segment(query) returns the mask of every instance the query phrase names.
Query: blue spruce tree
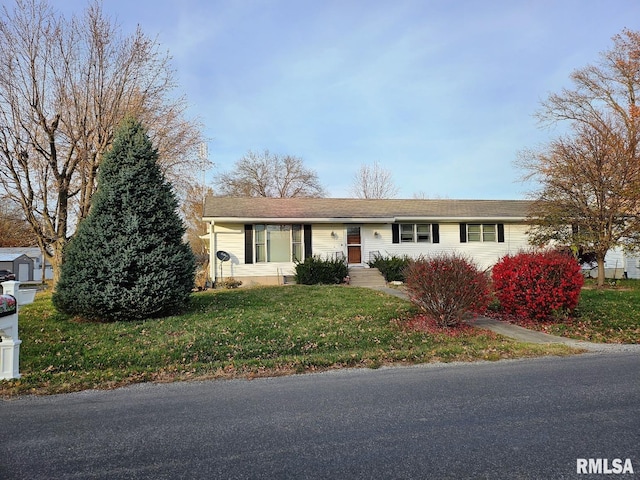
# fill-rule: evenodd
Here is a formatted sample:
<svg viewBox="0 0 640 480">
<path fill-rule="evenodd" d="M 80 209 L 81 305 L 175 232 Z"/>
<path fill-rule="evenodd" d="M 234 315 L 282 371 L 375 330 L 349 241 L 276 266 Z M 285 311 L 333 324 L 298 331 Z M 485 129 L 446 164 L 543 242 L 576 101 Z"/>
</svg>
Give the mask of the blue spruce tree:
<svg viewBox="0 0 640 480">
<path fill-rule="evenodd" d="M 67 245 L 59 281 L 53 296 L 53 304 L 60 311 L 87 319 L 105 321 L 132 320 L 160 317 L 179 312 L 187 307 L 194 283 L 195 259 L 190 247 L 183 242 L 184 226 L 177 212 L 178 202 L 170 184 L 166 181 L 157 163 L 158 156 L 143 126 L 136 120 L 129 118 L 124 121 L 116 134 L 112 149 L 105 155 L 100 167 L 97 190 L 93 197 L 90 214 L 80 223 L 76 234 Z"/>
</svg>

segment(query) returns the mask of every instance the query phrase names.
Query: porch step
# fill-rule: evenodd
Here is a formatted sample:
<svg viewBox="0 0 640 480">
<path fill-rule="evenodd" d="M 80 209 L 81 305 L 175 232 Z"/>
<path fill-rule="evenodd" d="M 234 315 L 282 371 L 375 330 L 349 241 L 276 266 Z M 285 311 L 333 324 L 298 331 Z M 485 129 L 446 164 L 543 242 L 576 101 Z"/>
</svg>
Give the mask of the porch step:
<svg viewBox="0 0 640 480">
<path fill-rule="evenodd" d="M 350 285 L 360 287 L 383 287 L 387 285 L 384 278 L 378 269 L 372 268 L 355 267 L 353 268 L 349 268 Z"/>
</svg>

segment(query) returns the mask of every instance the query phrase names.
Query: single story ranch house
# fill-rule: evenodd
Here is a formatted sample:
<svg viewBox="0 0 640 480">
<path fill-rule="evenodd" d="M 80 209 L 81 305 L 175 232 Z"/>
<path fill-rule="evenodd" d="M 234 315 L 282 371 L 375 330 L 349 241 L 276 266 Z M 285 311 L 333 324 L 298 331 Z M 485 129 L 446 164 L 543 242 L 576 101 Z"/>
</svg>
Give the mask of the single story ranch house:
<svg viewBox="0 0 640 480">
<path fill-rule="evenodd" d="M 313 255 L 325 258 L 336 256 L 346 258 L 349 268 L 368 267 L 368 262 L 378 255 L 407 255 L 414 257 L 441 252 L 460 252 L 473 259 L 480 268 L 489 268 L 506 254 L 512 254 L 529 247 L 526 234 L 528 227 L 525 222 L 531 202 L 523 200 L 460 200 L 299 198 L 251 198 L 209 197 L 205 202 L 203 220 L 208 223 L 211 279 L 233 277 L 242 281 L 244 285 L 283 283 L 284 278 L 295 275 L 295 263 Z"/>
</svg>

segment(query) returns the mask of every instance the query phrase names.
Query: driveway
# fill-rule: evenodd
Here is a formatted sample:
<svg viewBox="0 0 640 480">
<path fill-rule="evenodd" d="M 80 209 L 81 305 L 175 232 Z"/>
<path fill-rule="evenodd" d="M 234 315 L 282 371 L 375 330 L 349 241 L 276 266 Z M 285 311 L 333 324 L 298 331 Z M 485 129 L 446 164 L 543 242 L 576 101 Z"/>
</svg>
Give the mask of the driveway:
<svg viewBox="0 0 640 480">
<path fill-rule="evenodd" d="M 0 403 L 0 478 L 15 479 L 116 479 L 307 479 L 448 479 L 541 479 L 586 478 L 575 473 L 578 458 L 629 459 L 637 476 L 640 471 L 640 358 L 636 353 L 590 354 L 568 357 L 386 368 L 377 370 L 351 369 L 315 374 L 266 379 L 142 385 L 111 391 L 94 391 L 47 397 L 22 397 Z"/>
</svg>

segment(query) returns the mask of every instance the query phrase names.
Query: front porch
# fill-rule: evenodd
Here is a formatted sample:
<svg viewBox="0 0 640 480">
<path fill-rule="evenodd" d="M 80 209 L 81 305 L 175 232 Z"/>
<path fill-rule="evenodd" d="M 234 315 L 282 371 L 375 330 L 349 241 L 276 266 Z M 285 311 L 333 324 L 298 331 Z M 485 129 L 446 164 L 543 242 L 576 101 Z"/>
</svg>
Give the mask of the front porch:
<svg viewBox="0 0 640 480">
<path fill-rule="evenodd" d="M 350 266 L 348 270 L 350 279 L 350 286 L 374 288 L 386 286 L 386 282 L 383 276 L 377 268 L 368 268 L 356 266 Z"/>
</svg>

